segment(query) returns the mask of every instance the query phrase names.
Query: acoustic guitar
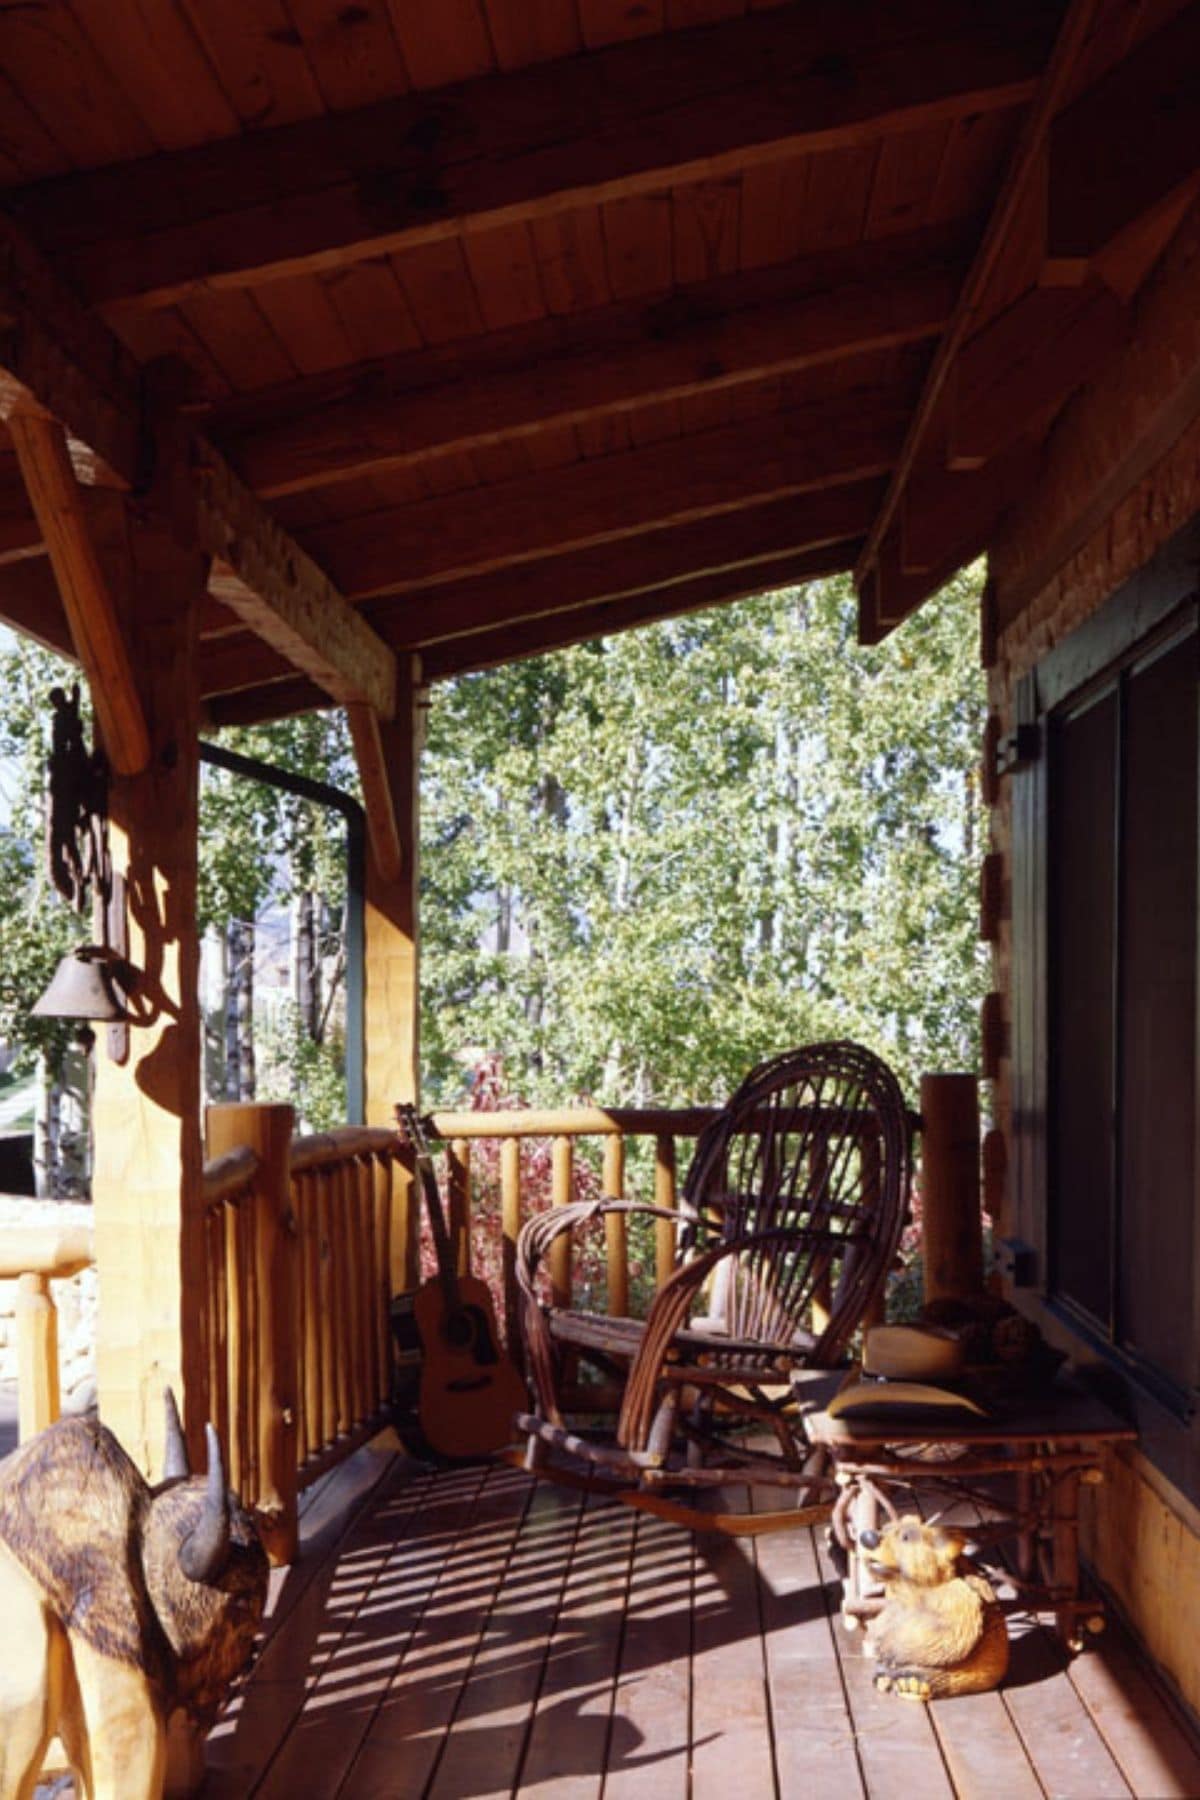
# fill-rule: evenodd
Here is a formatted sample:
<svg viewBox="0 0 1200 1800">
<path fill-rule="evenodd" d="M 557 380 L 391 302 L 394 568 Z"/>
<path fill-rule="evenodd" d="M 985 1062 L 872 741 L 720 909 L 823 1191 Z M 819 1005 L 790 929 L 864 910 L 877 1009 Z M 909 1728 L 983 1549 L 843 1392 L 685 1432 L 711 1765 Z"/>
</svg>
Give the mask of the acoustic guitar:
<svg viewBox="0 0 1200 1800">
<path fill-rule="evenodd" d="M 414 1152 L 435 1245 L 438 1273 L 423 1284 L 413 1298 L 413 1311 L 423 1353 L 418 1400 L 419 1424 L 426 1440 L 437 1453 L 454 1459 L 484 1455 L 508 1445 L 513 1439 L 513 1414 L 527 1407 L 526 1387 L 500 1340 L 491 1292 L 480 1278 L 458 1274 L 432 1159 L 423 1126 L 414 1107 L 405 1104 L 396 1108 L 401 1126 Z"/>
</svg>

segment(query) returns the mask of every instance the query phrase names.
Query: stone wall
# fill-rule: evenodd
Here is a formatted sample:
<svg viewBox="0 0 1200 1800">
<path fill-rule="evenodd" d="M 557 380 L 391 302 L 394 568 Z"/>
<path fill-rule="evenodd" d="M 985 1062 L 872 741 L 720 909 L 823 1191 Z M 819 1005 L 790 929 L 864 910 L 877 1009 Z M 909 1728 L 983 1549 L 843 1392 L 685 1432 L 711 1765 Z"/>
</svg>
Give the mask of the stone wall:
<svg viewBox="0 0 1200 1800">
<path fill-rule="evenodd" d="M 96 1269 L 90 1268 L 72 1278 L 51 1283 L 52 1292 L 58 1312 L 60 1380 L 64 1408 L 74 1411 L 89 1404 L 95 1390 L 95 1328 L 97 1304 Z M 92 1208 L 89 1203 L 28 1199 L 0 1195 L 0 1232 L 5 1226 L 92 1225 Z M 15 1379 L 17 1372 L 16 1317 L 17 1282 L 0 1280 L 0 1382 Z"/>
</svg>

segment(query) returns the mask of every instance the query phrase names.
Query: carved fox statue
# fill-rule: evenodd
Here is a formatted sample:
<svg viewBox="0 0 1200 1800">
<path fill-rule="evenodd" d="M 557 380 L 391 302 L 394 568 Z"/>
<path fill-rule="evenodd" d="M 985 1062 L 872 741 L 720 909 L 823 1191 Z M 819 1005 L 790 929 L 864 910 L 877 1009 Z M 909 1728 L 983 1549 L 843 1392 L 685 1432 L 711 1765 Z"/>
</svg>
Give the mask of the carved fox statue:
<svg viewBox="0 0 1200 1800">
<path fill-rule="evenodd" d="M 191 1477 L 175 1402 L 168 1391 L 165 1478 L 152 1489 L 108 1429 L 88 1419 L 64 1419 L 19 1447 L 0 1466 L 0 1800 L 29 1800 L 50 1740 L 57 1733 L 89 1800 L 161 1800 L 167 1778 L 168 1730 L 194 1753 L 232 1681 L 249 1660 L 267 1596 L 268 1562 L 253 1523 L 226 1487 L 217 1433 L 207 1426 L 207 1476 Z"/>
<path fill-rule="evenodd" d="M 886 1602 L 868 1626 L 867 1651 L 877 1661 L 876 1688 L 920 1701 L 995 1688 L 1007 1672 L 1009 1647 L 1003 1612 L 989 1584 L 962 1558 L 966 1540 L 960 1534 L 908 1515 L 891 1521 L 882 1532 L 860 1531 L 857 1552 L 865 1556 L 871 1573 L 884 1583 Z"/>
</svg>

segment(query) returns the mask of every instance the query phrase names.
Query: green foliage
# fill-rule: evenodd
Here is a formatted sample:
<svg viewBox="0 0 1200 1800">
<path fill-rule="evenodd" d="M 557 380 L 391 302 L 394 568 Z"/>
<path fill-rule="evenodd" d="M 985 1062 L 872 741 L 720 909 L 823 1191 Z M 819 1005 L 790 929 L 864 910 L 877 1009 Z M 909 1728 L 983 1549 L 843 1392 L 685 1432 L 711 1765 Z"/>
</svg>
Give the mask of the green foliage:
<svg viewBox="0 0 1200 1800">
<path fill-rule="evenodd" d="M 3 769 L 8 822 L 0 828 L 0 1038 L 12 1049 L 16 1072 L 29 1071 L 43 1052 L 56 1076 L 61 1073 L 72 1028 L 67 1022 L 32 1018 L 31 1009 L 48 984 L 62 955 L 89 935 L 87 922 L 81 920 L 51 887 L 45 867 L 46 803 L 46 766 L 51 740 L 50 690 L 78 680 L 77 670 L 28 639 L 5 636 L 0 652 L 0 676 L 6 701 L 0 712 L 0 765 Z"/>
<path fill-rule="evenodd" d="M 260 1023 L 256 1031 L 256 1053 L 258 1072 L 256 1091 L 258 1100 L 289 1102 L 296 1107 L 296 1130 L 303 1132 L 327 1131 L 346 1124 L 345 1043 L 341 1030 L 330 1033 L 320 1044 L 306 1034 L 297 1006 L 286 1002 L 279 1010 L 278 1019 Z"/>
<path fill-rule="evenodd" d="M 856 644 L 856 606 L 848 582 L 826 581 L 462 680 L 435 691 L 424 772 L 423 879 L 424 1056 L 432 1098 L 454 1097 L 478 1051 L 503 1048 L 509 1084 L 534 1098 L 560 1102 L 586 1092 L 605 1104 L 698 1101 L 725 1093 L 752 1062 L 788 1044 L 828 1035 L 855 1035 L 885 1052 L 911 1088 L 920 1070 L 972 1065 L 984 967 L 975 932 L 980 803 L 974 775 L 985 703 L 976 655 L 977 576 L 971 573 L 875 650 Z"/>
<path fill-rule="evenodd" d="M 299 886 L 321 893 L 330 905 L 340 909 L 345 899 L 344 833 L 326 807 L 212 766 L 204 766 L 201 818 L 199 913 L 201 927 L 231 919 L 252 920 L 271 897 L 285 903 Z M 338 712 L 320 712 L 266 726 L 227 731 L 220 740 L 225 748 L 297 775 L 345 789 L 357 785 L 344 717 Z"/>
</svg>

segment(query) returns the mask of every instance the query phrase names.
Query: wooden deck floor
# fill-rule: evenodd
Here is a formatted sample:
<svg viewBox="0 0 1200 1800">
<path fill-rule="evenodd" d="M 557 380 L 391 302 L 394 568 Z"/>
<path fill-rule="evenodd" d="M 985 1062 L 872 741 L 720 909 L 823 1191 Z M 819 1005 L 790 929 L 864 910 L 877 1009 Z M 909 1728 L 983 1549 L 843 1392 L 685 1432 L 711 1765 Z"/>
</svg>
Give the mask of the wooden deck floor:
<svg viewBox="0 0 1200 1800">
<path fill-rule="evenodd" d="M 1015 1620 L 1012 1669 L 1005 1691 L 922 1707 L 875 1694 L 857 1637 L 844 1631 L 818 1535 L 806 1530 L 737 1542 L 693 1536 L 629 1509 L 541 1484 L 505 1467 L 428 1474 L 403 1457 L 372 1447 L 330 1476 L 306 1509 L 302 1561 L 278 1580 L 267 1642 L 251 1681 L 211 1737 L 205 1799 L 398 1800 L 544 1794 L 558 1800 L 767 1800 L 767 1796 L 931 1800 L 953 1795 L 1009 1799 L 1200 1796 L 1200 1754 L 1116 1628 L 1067 1668 L 1047 1633 L 1031 1621 Z"/>
</svg>

